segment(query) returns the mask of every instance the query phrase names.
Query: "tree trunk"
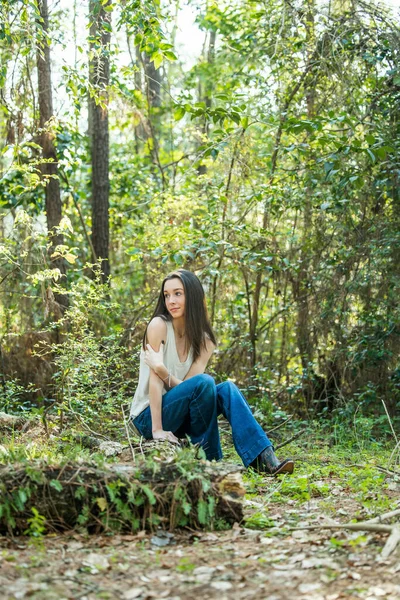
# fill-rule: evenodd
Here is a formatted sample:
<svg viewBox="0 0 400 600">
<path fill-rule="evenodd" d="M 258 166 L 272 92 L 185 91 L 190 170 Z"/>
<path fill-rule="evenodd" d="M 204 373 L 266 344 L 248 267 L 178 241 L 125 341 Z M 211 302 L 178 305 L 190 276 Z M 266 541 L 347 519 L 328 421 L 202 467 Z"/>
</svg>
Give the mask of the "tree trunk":
<svg viewBox="0 0 400 600">
<path fill-rule="evenodd" d="M 89 99 L 89 131 L 91 146 L 92 180 L 92 242 L 95 255 L 93 261 L 100 260 L 102 282 L 107 282 L 110 274 L 109 251 L 109 136 L 108 109 L 108 91 L 110 72 L 110 64 L 108 55 L 110 42 L 110 26 L 111 22 L 110 13 L 104 10 L 104 6 L 94 0 L 90 1 L 90 17 L 91 21 L 90 34 L 90 44 L 92 55 L 89 66 L 89 76 L 94 93 Z"/>
<path fill-rule="evenodd" d="M 150 57 L 147 53 L 143 53 L 143 62 L 145 75 L 147 95 L 149 105 L 149 109 L 155 108 L 159 108 L 161 105 L 161 86 L 162 80 L 161 73 L 160 69 L 156 69 L 153 62 Z"/>
<path fill-rule="evenodd" d="M 313 401 L 312 378 L 310 371 L 313 359 L 314 350 L 310 328 L 310 255 L 309 242 L 312 230 L 312 199 L 313 191 L 309 183 L 305 189 L 303 219 L 303 225 L 300 255 L 300 265 L 293 289 L 297 305 L 297 341 L 302 365 L 305 388 L 310 390 L 310 394 L 306 392 L 306 398 L 309 404 Z M 314 0 L 309 0 L 307 8 L 307 39 L 308 43 L 307 62 L 310 66 L 314 54 L 315 40 Z M 305 87 L 307 110 L 307 116 L 310 121 L 315 118 L 315 103 L 316 97 L 315 82 L 311 79 Z"/>
<path fill-rule="evenodd" d="M 46 182 L 45 193 L 45 203 L 48 234 L 50 243 L 49 254 L 52 265 L 60 270 L 61 274 L 65 276 L 66 270 L 65 260 L 61 257 L 53 257 L 56 247 L 63 244 L 63 236 L 55 230 L 59 226 L 62 216 L 62 207 L 59 180 L 56 173 L 58 168 L 56 150 L 54 143 L 54 134 L 52 130 L 53 107 L 51 75 L 50 48 L 47 38 L 49 27 L 49 20 L 47 0 L 38 0 L 38 8 L 41 16 L 37 21 L 39 38 L 37 52 L 38 94 L 40 121 L 40 143 L 42 150 L 42 156 L 45 161 L 41 166 L 41 172 Z M 63 294 L 55 294 L 56 301 L 63 307 L 68 306 L 68 297 Z"/>
<path fill-rule="evenodd" d="M 204 102 L 207 108 L 211 108 L 211 100 L 214 88 L 213 79 L 208 76 L 204 85 L 203 86 L 200 78 L 199 83 L 199 101 Z M 212 30 L 210 34 L 207 56 L 207 65 L 213 65 L 215 57 L 216 31 Z M 203 136 L 208 136 L 209 127 L 207 117 L 205 117 L 202 129 Z M 200 164 L 197 170 L 199 175 L 206 174 L 207 168 L 205 164 Z"/>
<path fill-rule="evenodd" d="M 280 111 L 279 124 L 275 137 L 273 150 L 271 158 L 271 166 L 268 180 L 270 187 L 273 184 L 277 167 L 281 141 L 284 126 L 289 114 L 289 108 L 296 95 L 303 85 L 310 70 L 310 65 L 308 65 L 299 79 L 289 90 L 286 99 Z M 260 268 L 257 272 L 253 295 L 252 316 L 250 333 L 251 353 L 251 366 L 254 370 L 257 362 L 257 355 L 256 351 L 260 300 L 263 283 L 263 278 L 266 276 Z M 267 230 L 269 218 L 268 205 L 265 204 L 263 215 L 263 229 Z M 260 239 L 260 250 L 264 250 L 266 243 L 266 239 Z"/>
</svg>

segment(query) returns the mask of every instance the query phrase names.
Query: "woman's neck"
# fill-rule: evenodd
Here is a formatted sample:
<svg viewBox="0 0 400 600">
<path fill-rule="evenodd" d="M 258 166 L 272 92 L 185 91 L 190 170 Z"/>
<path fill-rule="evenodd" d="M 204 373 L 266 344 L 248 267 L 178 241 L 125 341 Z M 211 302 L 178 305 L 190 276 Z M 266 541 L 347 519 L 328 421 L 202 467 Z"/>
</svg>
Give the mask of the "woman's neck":
<svg viewBox="0 0 400 600">
<path fill-rule="evenodd" d="M 178 338 L 183 338 L 185 335 L 185 323 L 183 319 L 177 319 L 172 322 L 173 326 L 174 332 Z"/>
</svg>

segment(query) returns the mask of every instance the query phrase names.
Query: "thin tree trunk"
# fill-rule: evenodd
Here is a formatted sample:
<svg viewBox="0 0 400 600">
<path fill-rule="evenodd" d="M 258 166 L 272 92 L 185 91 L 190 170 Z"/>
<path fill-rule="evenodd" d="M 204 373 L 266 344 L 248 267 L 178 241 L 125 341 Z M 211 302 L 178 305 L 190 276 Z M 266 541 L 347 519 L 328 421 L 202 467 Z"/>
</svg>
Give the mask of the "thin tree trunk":
<svg viewBox="0 0 400 600">
<path fill-rule="evenodd" d="M 288 118 L 290 106 L 294 98 L 304 83 L 310 71 L 310 65 L 308 65 L 304 71 L 298 82 L 293 85 L 281 110 L 281 114 L 278 127 L 275 138 L 274 149 L 271 158 L 271 165 L 270 174 L 268 182 L 271 187 L 274 181 L 284 124 Z M 257 362 L 256 345 L 257 340 L 258 314 L 262 285 L 264 275 L 263 271 L 258 270 L 255 283 L 254 289 L 252 311 L 252 323 L 250 332 L 251 354 L 251 366 L 254 368 Z M 268 225 L 269 213 L 266 204 L 263 215 L 263 229 L 266 229 Z M 266 242 L 262 240 L 261 245 L 261 249 L 265 247 Z"/>
<path fill-rule="evenodd" d="M 90 81 L 94 89 L 95 95 L 89 98 L 89 132 L 91 144 L 92 184 L 92 240 L 95 256 L 100 262 L 103 282 L 107 282 L 110 274 L 109 249 L 109 136 L 108 109 L 108 90 L 110 74 L 109 52 L 110 38 L 110 13 L 103 9 L 109 4 L 102 5 L 94 0 L 90 1 L 90 13 L 91 25 L 90 29 L 92 57 L 90 61 L 89 70 Z"/>
<path fill-rule="evenodd" d="M 156 69 L 148 54 L 146 53 L 140 54 L 145 78 L 145 90 L 147 101 L 147 126 L 145 132 L 147 141 L 154 165 L 158 167 L 158 170 L 161 177 L 162 191 L 166 189 L 167 183 L 163 167 L 161 163 L 159 152 L 159 141 L 158 141 L 160 126 L 160 119 L 159 110 L 162 100 L 161 93 L 162 77 L 160 69 Z M 154 168 L 153 172 L 155 176 L 157 172 Z"/>
<path fill-rule="evenodd" d="M 150 57 L 147 53 L 143 53 L 143 62 L 145 74 L 147 91 L 150 108 L 159 108 L 161 105 L 161 88 L 162 80 L 161 73 L 160 69 L 156 69 L 153 62 Z"/>
<path fill-rule="evenodd" d="M 63 236 L 55 230 L 59 226 L 62 216 L 62 209 L 59 178 L 58 180 L 57 173 L 58 168 L 56 150 L 54 142 L 54 134 L 51 128 L 51 121 L 54 115 L 53 109 L 50 52 L 50 47 L 47 39 L 49 28 L 49 20 L 47 0 L 38 0 L 38 8 L 41 16 L 37 21 L 39 39 L 37 53 L 38 90 L 40 137 L 40 143 L 42 150 L 42 156 L 45 162 L 41 166 L 41 172 L 46 181 L 45 194 L 45 203 L 48 234 L 50 243 L 49 252 L 51 262 L 53 266 L 59 269 L 63 276 L 66 272 L 65 260 L 61 257 L 53 257 L 56 247 L 63 244 Z M 59 293 L 55 295 L 55 300 L 64 308 L 68 306 L 68 296 Z"/>
<path fill-rule="evenodd" d="M 305 191 L 304 204 L 302 237 L 300 255 L 300 265 L 297 277 L 297 281 L 294 287 L 294 295 L 298 305 L 297 320 L 297 341 L 299 349 L 303 371 L 306 379 L 308 381 L 311 394 L 308 400 L 312 401 L 312 386 L 309 381 L 310 376 L 309 369 L 313 359 L 313 346 L 310 328 L 310 277 L 309 273 L 310 263 L 310 250 L 308 246 L 311 235 L 312 223 L 312 197 L 313 191 L 309 183 Z M 314 0 L 308 0 L 307 13 L 307 39 L 309 47 L 307 61 L 310 64 L 314 49 L 315 41 Z M 307 114 L 309 121 L 315 117 L 315 108 L 316 92 L 313 79 L 306 87 L 306 94 Z"/>
<path fill-rule="evenodd" d="M 214 87 L 212 78 L 208 77 L 204 86 L 203 87 L 200 79 L 199 82 L 199 101 L 204 102 L 207 108 L 211 108 L 211 101 Z M 215 57 L 216 31 L 211 31 L 210 34 L 208 49 L 207 54 L 207 64 L 210 65 L 214 64 Z M 207 117 L 205 117 L 204 122 L 202 128 L 202 132 L 203 136 L 208 136 L 208 130 L 209 130 Z M 207 169 L 206 164 L 200 164 L 197 170 L 199 175 L 202 175 L 206 173 Z"/>
</svg>

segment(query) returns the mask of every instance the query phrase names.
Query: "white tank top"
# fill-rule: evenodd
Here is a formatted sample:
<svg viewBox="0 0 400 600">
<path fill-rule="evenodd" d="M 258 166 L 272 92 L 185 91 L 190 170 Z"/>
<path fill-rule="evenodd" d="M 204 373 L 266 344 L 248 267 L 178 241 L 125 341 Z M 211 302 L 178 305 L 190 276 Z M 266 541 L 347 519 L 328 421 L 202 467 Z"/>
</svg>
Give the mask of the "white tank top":
<svg viewBox="0 0 400 600">
<path fill-rule="evenodd" d="M 193 354 L 191 348 L 188 354 L 187 359 L 183 362 L 180 361 L 176 346 L 174 332 L 172 322 L 166 320 L 167 332 L 166 341 L 164 351 L 164 365 L 172 375 L 181 380 L 186 376 L 193 362 Z M 132 402 L 130 414 L 131 418 L 133 419 L 149 406 L 150 402 L 149 397 L 149 391 L 150 369 L 144 360 L 145 353 L 142 347 L 140 354 L 140 364 L 138 385 Z M 164 388 L 162 393 L 163 395 L 168 391 Z"/>
</svg>

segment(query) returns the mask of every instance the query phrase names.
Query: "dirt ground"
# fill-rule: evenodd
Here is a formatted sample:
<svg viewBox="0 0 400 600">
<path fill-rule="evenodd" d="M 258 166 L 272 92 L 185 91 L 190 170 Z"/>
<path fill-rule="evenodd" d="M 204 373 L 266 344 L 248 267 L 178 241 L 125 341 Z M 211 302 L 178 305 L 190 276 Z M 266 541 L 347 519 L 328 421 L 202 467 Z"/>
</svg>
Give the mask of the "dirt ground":
<svg viewBox="0 0 400 600">
<path fill-rule="evenodd" d="M 74 533 L 43 536 L 36 540 L 28 537 L 0 538 L 0 600 L 17 600 L 27 598 L 38 600 L 140 600 L 165 598 L 171 600 L 238 600 L 250 598 L 260 600 L 400 600 L 400 543 L 387 559 L 382 559 L 381 552 L 388 538 L 388 533 L 324 529 L 304 529 L 307 527 L 366 520 L 400 507 L 400 476 L 376 466 L 380 458 L 375 451 L 364 456 L 360 453 L 347 458 L 330 452 L 322 453 L 316 448 L 313 454 L 299 454 L 294 475 L 277 478 L 269 478 L 248 474 L 244 475 L 247 494 L 244 500 L 247 527 L 237 523 L 229 530 L 208 532 L 184 531 L 92 536 Z"/>
<path fill-rule="evenodd" d="M 288 530 L 293 513 L 304 519 L 302 526 L 326 522 L 326 516 L 321 514 L 317 501 L 313 501 L 302 514 L 296 507 L 282 513 L 282 506 L 271 513 L 275 526 L 266 530 L 253 530 L 235 525 L 232 530 L 219 532 L 147 533 L 141 532 L 137 535 L 92 536 L 70 535 L 48 536 L 36 544 L 27 538 L 0 539 L 0 596 L 2 600 L 29 598 L 44 600 L 73 600 L 166 598 L 170 600 L 203 599 L 236 600 L 248 598 L 271 600 L 297 600 L 377 599 L 398 600 L 400 596 L 400 554 L 399 549 L 386 560 L 379 560 L 380 550 L 388 536 L 383 534 L 321 530 Z"/>
</svg>

